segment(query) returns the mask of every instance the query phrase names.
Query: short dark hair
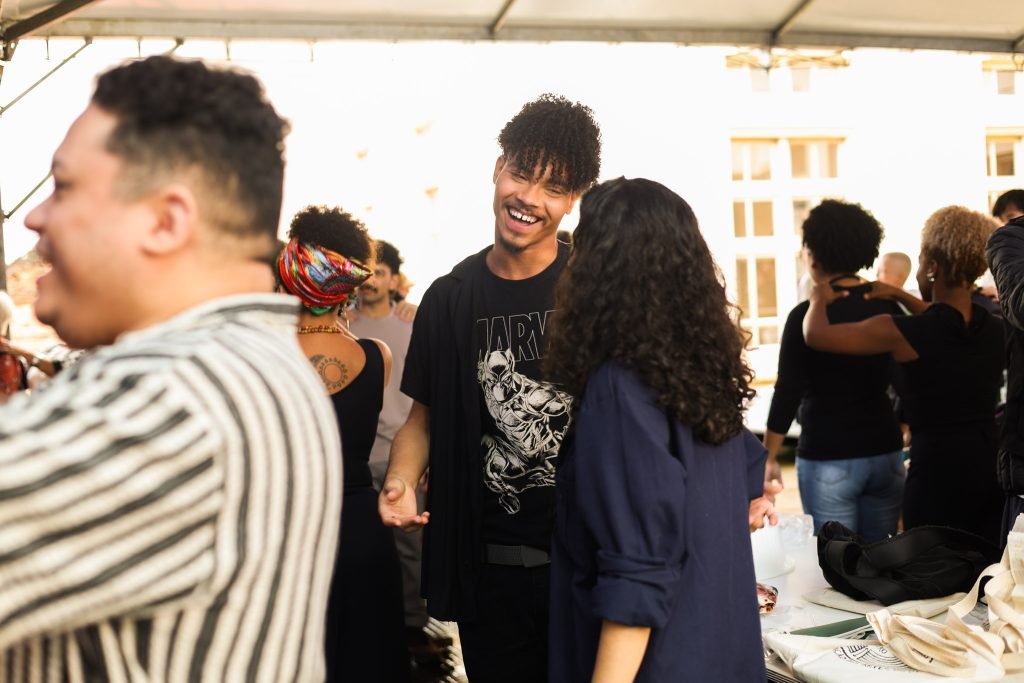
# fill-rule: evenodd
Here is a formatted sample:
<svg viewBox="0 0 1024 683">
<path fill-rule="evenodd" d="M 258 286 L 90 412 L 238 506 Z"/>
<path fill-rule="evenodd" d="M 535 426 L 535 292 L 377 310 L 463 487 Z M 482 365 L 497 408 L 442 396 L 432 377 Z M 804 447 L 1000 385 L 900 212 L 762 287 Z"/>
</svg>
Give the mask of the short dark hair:
<svg viewBox="0 0 1024 683">
<path fill-rule="evenodd" d="M 878 257 L 880 244 L 884 233 L 883 228 L 874 216 L 859 204 L 835 200 L 824 200 L 810 212 L 803 224 L 803 242 L 822 272 L 834 274 L 855 273 L 861 269 L 870 267 Z"/>
<path fill-rule="evenodd" d="M 310 205 L 299 211 L 292 219 L 288 234 L 289 239 L 297 238 L 303 244 L 321 246 L 336 252 L 347 258 L 356 260 L 367 266 L 372 260 L 375 247 L 363 223 L 338 207 Z"/>
<path fill-rule="evenodd" d="M 576 193 L 589 189 L 596 181 L 600 173 L 601 135 L 591 109 L 580 103 L 575 103 L 560 95 L 545 94 L 523 106 L 520 112 L 507 123 L 497 138 L 505 159 L 530 172 L 538 168 L 543 172 L 550 166 L 552 176 L 564 183 L 569 191 Z"/>
<path fill-rule="evenodd" d="M 378 262 L 382 263 L 387 266 L 391 271 L 392 275 L 398 275 L 400 272 L 400 267 L 403 261 L 397 248 L 390 243 L 382 240 L 376 240 L 377 249 L 376 254 Z"/>
<path fill-rule="evenodd" d="M 1004 193 L 997 198 L 992 208 L 992 215 L 997 218 L 1011 207 L 1011 206 L 1024 213 L 1024 189 L 1013 189 Z"/>
<path fill-rule="evenodd" d="M 188 61 L 157 55 L 110 69 L 99 77 L 91 102 L 118 120 L 106 143 L 107 149 L 125 162 L 124 187 L 129 194 L 144 194 L 165 172 L 197 170 L 201 175 L 199 182 L 212 187 L 207 195 L 207 218 L 220 230 L 237 237 L 266 237 L 266 246 L 259 258 L 265 258 L 272 250 L 280 219 L 284 164 L 284 140 L 289 124 L 277 114 L 255 77 L 231 70 L 211 68 L 199 61 Z"/>
</svg>

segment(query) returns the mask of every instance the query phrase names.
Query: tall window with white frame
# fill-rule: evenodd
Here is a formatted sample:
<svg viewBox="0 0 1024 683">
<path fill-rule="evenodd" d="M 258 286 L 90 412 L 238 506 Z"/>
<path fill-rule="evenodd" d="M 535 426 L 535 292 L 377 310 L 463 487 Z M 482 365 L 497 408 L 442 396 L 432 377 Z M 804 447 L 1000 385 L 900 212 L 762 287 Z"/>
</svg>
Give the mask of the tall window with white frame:
<svg viewBox="0 0 1024 683">
<path fill-rule="evenodd" d="M 1024 129 L 989 129 L 986 136 L 986 167 L 988 198 L 989 209 L 1001 194 L 1007 190 L 1024 187 Z"/>
<path fill-rule="evenodd" d="M 806 269 L 801 255 L 802 223 L 810 209 L 825 197 L 838 197 L 842 137 L 790 137 L 733 137 L 732 142 L 732 182 L 731 187 L 735 260 L 735 297 L 741 312 L 741 324 L 751 333 L 754 346 L 769 350 L 779 343 L 782 327 L 789 310 L 799 301 L 799 281 Z"/>
</svg>

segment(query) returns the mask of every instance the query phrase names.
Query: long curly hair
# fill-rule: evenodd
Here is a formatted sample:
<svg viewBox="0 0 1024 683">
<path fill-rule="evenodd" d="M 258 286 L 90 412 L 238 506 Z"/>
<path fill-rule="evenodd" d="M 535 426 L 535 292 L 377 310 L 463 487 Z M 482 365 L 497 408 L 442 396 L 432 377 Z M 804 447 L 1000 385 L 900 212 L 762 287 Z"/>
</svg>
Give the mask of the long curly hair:
<svg viewBox="0 0 1024 683">
<path fill-rule="evenodd" d="M 574 396 L 582 397 L 589 377 L 604 362 L 612 360 L 637 373 L 653 391 L 659 405 L 678 421 L 692 427 L 697 438 L 711 444 L 722 444 L 741 430 L 744 405 L 755 395 L 750 386 L 754 375 L 742 356 L 747 338 L 736 323 L 737 310 L 727 299 L 723 280 L 702 236 L 692 209 L 680 196 L 652 180 L 620 178 L 603 183 L 583 196 L 579 224 L 574 234 L 574 250 L 556 291 L 556 304 L 545 367 L 547 378 Z"/>
<path fill-rule="evenodd" d="M 962 206 L 947 206 L 936 211 L 928 218 L 922 231 L 921 246 L 922 253 L 942 265 L 947 286 L 970 288 L 987 268 L 985 251 L 988 239 L 995 228 L 999 227 L 991 217 Z"/>
</svg>

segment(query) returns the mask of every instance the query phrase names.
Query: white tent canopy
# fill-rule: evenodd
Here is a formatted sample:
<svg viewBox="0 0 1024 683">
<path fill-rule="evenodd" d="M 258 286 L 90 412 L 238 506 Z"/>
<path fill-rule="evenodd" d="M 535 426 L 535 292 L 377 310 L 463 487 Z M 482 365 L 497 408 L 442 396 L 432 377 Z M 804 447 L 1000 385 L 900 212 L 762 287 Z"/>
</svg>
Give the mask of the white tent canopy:
<svg viewBox="0 0 1024 683">
<path fill-rule="evenodd" d="M 720 0 L 699 2 L 680 0 L 397 0 L 63 0 L 0 0 L 0 20 L 4 44 L 29 34 L 61 36 L 327 40 L 332 39 L 433 40 L 476 40 L 652 42 L 777 47 L 880 47 L 957 50 L 1002 53 L 1024 52 L 1024 0 Z"/>
<path fill-rule="evenodd" d="M 335 40 L 389 40 L 662 42 L 692 45 L 724 45 L 758 48 L 834 48 L 876 47 L 949 50 L 1012 54 L 1015 62 L 1024 68 L 1024 0 L 735 0 L 474 0 L 0 0 L 0 78 L 5 61 L 12 60 L 18 39 L 29 36 L 104 38 Z M 0 209 L 0 290 L 6 283 L 2 227 L 13 212 Z"/>
</svg>

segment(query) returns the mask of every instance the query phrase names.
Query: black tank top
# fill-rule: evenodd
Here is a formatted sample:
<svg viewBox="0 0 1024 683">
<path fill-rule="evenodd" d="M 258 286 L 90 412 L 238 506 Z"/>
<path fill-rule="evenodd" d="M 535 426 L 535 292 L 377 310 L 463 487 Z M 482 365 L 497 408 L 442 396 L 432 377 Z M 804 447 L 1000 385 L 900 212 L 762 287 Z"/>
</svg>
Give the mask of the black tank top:
<svg viewBox="0 0 1024 683">
<path fill-rule="evenodd" d="M 363 350 L 366 358 L 364 367 L 352 382 L 342 390 L 331 395 L 336 414 L 342 442 L 345 489 L 373 486 L 368 463 L 370 452 L 376 437 L 377 426 L 383 400 L 384 361 L 380 349 L 375 341 L 360 338 L 357 342 Z"/>
</svg>

